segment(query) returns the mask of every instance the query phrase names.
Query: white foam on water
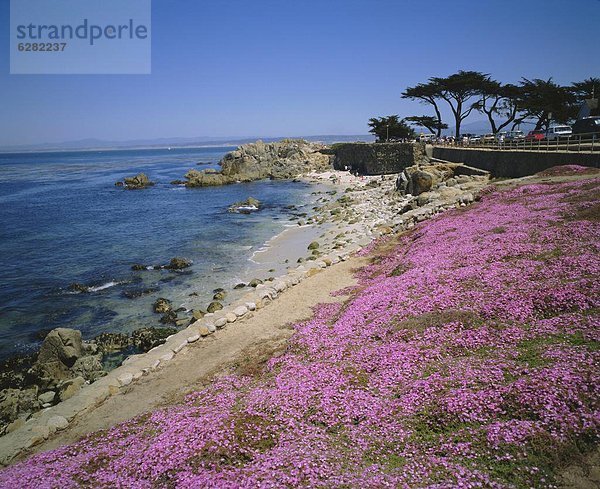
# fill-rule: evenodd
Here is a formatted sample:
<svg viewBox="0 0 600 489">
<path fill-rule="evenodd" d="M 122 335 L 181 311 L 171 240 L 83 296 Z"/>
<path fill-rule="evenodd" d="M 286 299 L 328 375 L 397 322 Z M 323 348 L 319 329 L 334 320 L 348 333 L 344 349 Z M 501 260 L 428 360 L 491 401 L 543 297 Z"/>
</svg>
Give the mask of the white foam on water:
<svg viewBox="0 0 600 489">
<path fill-rule="evenodd" d="M 96 292 L 107 289 L 109 288 L 121 284 L 119 283 L 121 282 L 111 281 L 104 284 L 97 286 L 93 287 L 89 287 L 88 291 L 92 292 Z"/>
</svg>

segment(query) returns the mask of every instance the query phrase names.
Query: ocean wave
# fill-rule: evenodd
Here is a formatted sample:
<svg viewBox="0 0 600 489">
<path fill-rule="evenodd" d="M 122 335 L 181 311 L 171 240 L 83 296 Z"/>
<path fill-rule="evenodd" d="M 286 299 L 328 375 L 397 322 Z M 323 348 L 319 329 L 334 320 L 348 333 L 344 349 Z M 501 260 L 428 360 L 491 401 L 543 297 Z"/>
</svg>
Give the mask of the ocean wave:
<svg viewBox="0 0 600 489">
<path fill-rule="evenodd" d="M 97 292 L 121 284 L 122 282 L 115 281 L 111 281 L 97 286 L 93 286 L 88 289 L 91 292 Z"/>
</svg>

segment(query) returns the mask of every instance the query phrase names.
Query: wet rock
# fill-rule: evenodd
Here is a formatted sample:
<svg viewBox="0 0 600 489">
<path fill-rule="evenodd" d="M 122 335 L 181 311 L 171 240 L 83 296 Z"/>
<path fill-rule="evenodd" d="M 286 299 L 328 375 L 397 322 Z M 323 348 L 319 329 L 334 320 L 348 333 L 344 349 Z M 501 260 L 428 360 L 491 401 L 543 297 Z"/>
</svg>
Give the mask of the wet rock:
<svg viewBox="0 0 600 489">
<path fill-rule="evenodd" d="M 145 352 L 165 342 L 166 338 L 176 333 L 177 329 L 168 327 L 164 328 L 148 327 L 146 328 L 141 328 L 134 331 L 131 336 L 132 342 L 138 350 Z"/>
<path fill-rule="evenodd" d="M 134 299 L 157 292 L 159 289 L 155 287 L 149 287 L 147 288 L 140 288 L 130 289 L 122 291 L 121 295 L 126 298 L 130 299 Z"/>
<path fill-rule="evenodd" d="M 214 294 L 213 299 L 213 300 L 217 301 L 221 301 L 224 300 L 227 294 L 224 290 L 222 291 L 220 291 Z"/>
<path fill-rule="evenodd" d="M 219 310 L 223 309 L 223 305 L 220 302 L 214 301 L 212 302 L 211 302 L 207 308 L 207 312 L 209 313 L 213 313 Z"/>
<path fill-rule="evenodd" d="M 233 287 L 233 288 L 237 290 L 237 289 L 241 289 L 246 287 L 246 284 L 244 283 L 239 283 L 237 284 Z"/>
<path fill-rule="evenodd" d="M 254 288 L 263 283 L 263 281 L 255 278 L 250 281 L 248 285 L 249 286 Z"/>
<path fill-rule="evenodd" d="M 249 214 L 259 210 L 261 205 L 260 201 L 252 197 L 250 197 L 244 201 L 237 202 L 231 205 L 228 209 L 229 212 L 235 212 L 245 214 Z"/>
<path fill-rule="evenodd" d="M 164 267 L 171 270 L 179 270 L 187 268 L 191 266 L 192 262 L 191 261 L 184 258 L 179 257 L 175 257 L 170 260 L 170 264 Z"/>
<path fill-rule="evenodd" d="M 135 264 L 131 266 L 131 270 L 138 271 L 147 270 L 147 265 L 139 264 Z"/>
<path fill-rule="evenodd" d="M 320 245 L 317 241 L 314 241 L 310 243 L 307 248 L 309 250 L 314 250 L 318 249 Z"/>
<path fill-rule="evenodd" d="M 158 313 L 162 314 L 172 310 L 171 301 L 165 298 L 159 298 L 154 302 L 153 307 L 153 312 Z"/>
<path fill-rule="evenodd" d="M 0 389 L 13 388 L 23 388 L 30 384 L 28 372 L 35 363 L 37 356 L 36 354 L 31 354 L 29 355 L 16 355 L 0 362 Z"/>
<path fill-rule="evenodd" d="M 183 180 L 177 179 L 170 182 L 173 185 L 185 185 L 187 182 Z"/>
<path fill-rule="evenodd" d="M 140 173 L 132 177 L 128 177 L 124 178 L 123 183 L 122 181 L 124 187 L 129 190 L 144 189 L 154 185 L 154 182 L 151 182 L 146 174 Z"/>
<path fill-rule="evenodd" d="M 84 284 L 78 283 L 71 283 L 68 288 L 71 292 L 82 293 L 87 293 L 90 291 L 88 286 Z"/>
<path fill-rule="evenodd" d="M 121 333 L 102 333 L 94 338 L 93 342 L 94 341 L 98 347 L 99 352 L 104 354 L 123 350 L 130 346 L 130 339 L 128 335 Z"/>
<path fill-rule="evenodd" d="M 204 317 L 206 313 L 204 311 L 195 309 L 193 310 L 192 311 L 192 315 L 195 320 L 199 320 L 203 318 Z"/>
<path fill-rule="evenodd" d="M 178 317 L 177 319 L 177 314 L 172 310 L 168 310 L 168 311 L 164 313 L 162 317 L 160 318 L 160 322 L 164 324 L 176 324 Z"/>
</svg>

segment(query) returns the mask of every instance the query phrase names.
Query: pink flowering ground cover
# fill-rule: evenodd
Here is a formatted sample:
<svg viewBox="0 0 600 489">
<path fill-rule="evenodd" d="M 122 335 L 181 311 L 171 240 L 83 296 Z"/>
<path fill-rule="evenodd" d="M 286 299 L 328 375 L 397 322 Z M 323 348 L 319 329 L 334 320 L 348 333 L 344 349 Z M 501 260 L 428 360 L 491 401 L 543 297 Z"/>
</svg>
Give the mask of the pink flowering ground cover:
<svg viewBox="0 0 600 489">
<path fill-rule="evenodd" d="M 234 375 L 219 379 L 205 389 L 189 396 L 183 404 L 145 415 L 104 432 L 93 434 L 76 444 L 38 455 L 0 472 L 1 487 L 71 488 L 83 486 L 137 488 L 172 487 L 339 487 L 438 487 L 554 487 L 557 470 L 598 443 L 600 416 L 599 379 L 599 299 L 600 177 L 582 180 L 562 183 L 527 185 L 500 191 L 490 188 L 473 207 L 447 212 L 372 251 L 373 263 L 359 272 L 360 282 L 345 305 L 318 306 L 312 319 L 297 326 L 286 353 L 269 361 L 263 371 L 253 376 Z"/>
</svg>

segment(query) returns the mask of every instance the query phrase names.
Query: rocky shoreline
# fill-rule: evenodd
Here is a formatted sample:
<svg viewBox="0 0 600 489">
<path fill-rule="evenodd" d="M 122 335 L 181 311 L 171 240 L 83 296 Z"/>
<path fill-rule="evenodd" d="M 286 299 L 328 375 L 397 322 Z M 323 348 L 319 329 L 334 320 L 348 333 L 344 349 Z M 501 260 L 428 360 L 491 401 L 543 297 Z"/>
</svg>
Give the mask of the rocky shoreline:
<svg viewBox="0 0 600 489">
<path fill-rule="evenodd" d="M 91 408 L 132 383 L 164 365 L 190 344 L 205 339 L 217 331 L 252 315 L 254 311 L 266 306 L 289 288 L 356 253 L 378 237 L 411 228 L 417 223 L 450 208 L 465 206 L 476 199 L 477 191 L 487 185 L 489 178 L 485 173 L 459 165 L 437 165 L 407 168 L 400 176 L 357 177 L 347 172 L 318 170 L 307 172 L 303 178 L 310 182 L 325 182 L 332 185 L 332 190 L 322 193 L 311 213 L 294 216 L 299 228 L 310 225 L 323 231 L 319 238 L 307 244 L 305 253 L 288 265 L 288 273 L 282 276 L 257 278 L 246 284 L 233 287 L 241 297 L 228 305 L 224 300 L 229 292 L 223 289 L 214 291 L 213 300 L 205 310 L 192 310 L 190 316 L 180 323 L 168 297 L 155 302 L 155 312 L 171 319 L 166 321 L 186 329 L 161 330 L 158 340 L 148 337 L 144 344 L 149 352 L 128 357 L 121 366 L 108 373 L 94 368 L 87 369 L 94 375 L 76 375 L 53 384 L 54 391 L 34 389 L 25 396 L 24 411 L 9 423 L 19 420 L 0 441 L 0 463 L 6 464 L 22 450 L 41 442 L 57 430 L 63 429 L 80 412 Z M 81 335 L 53 330 L 51 338 L 69 337 L 61 344 L 77 349 L 91 366 L 97 366 L 98 355 L 105 352 L 97 344 L 81 342 Z M 101 340 L 119 349 L 131 345 L 131 339 L 109 336 Z M 69 366 L 72 358 L 56 347 L 53 362 L 61 362 L 69 369 L 77 362 L 79 357 Z M 49 391 L 55 393 L 52 400 L 47 399 Z M 15 405 L 13 392 L 11 400 L 8 404 Z M 61 395 L 70 388 L 71 395 Z M 16 405 L 20 402 L 19 392 Z M 241 154 L 249 153 L 247 148 Z"/>
<path fill-rule="evenodd" d="M 255 143 L 242 145 L 234 151 L 227 154 L 220 163 L 221 170 L 207 170 L 199 171 L 195 169 L 190 170 L 185 176 L 186 180 L 185 185 L 191 188 L 195 187 L 216 186 L 239 182 L 246 182 L 268 178 L 273 179 L 290 179 L 298 177 L 311 171 L 325 171 L 331 167 L 331 156 L 321 152 L 327 149 L 325 145 L 299 140 L 288 139 L 279 142 L 267 143 L 260 141 Z"/>
</svg>

